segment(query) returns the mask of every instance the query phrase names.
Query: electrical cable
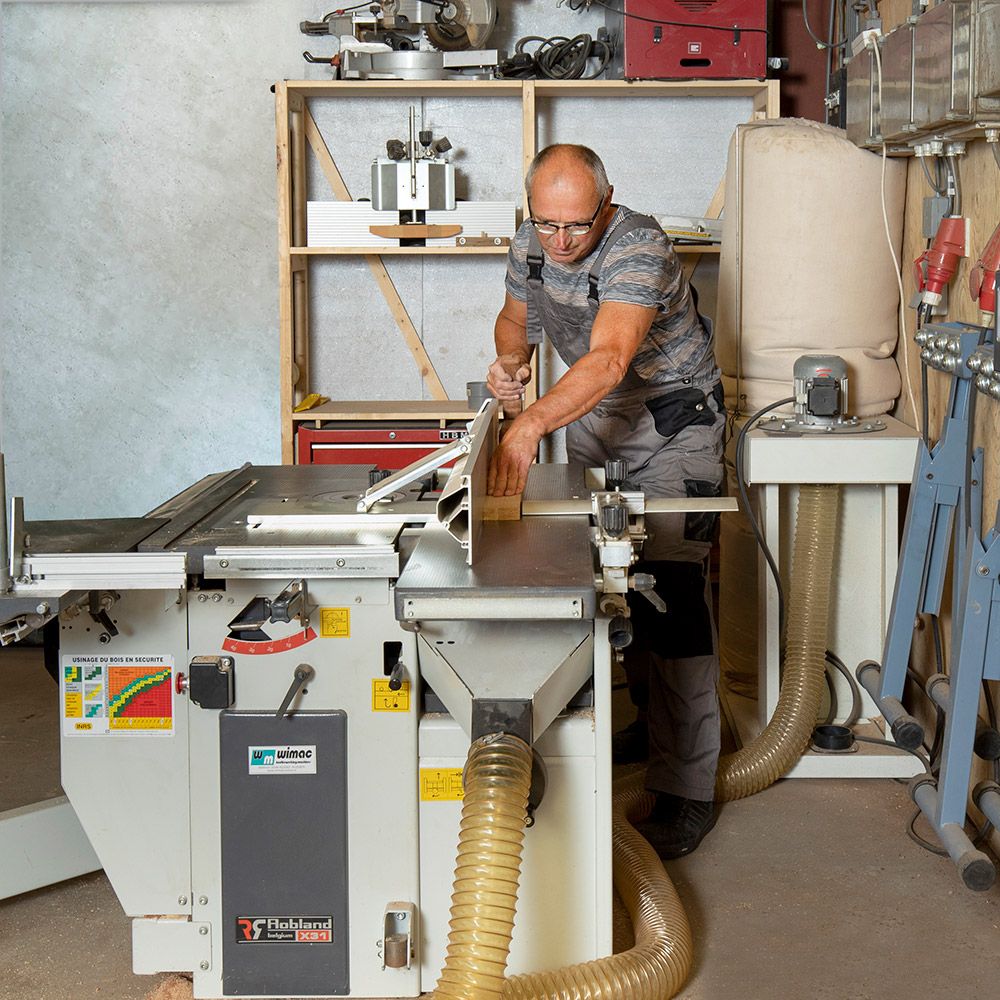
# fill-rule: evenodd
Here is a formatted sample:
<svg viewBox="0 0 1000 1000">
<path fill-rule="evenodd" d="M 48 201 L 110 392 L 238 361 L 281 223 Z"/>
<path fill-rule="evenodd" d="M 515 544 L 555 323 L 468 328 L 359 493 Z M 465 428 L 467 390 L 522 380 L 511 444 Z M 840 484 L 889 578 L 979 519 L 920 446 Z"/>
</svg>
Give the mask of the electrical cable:
<svg viewBox="0 0 1000 1000">
<path fill-rule="evenodd" d="M 922 156 L 917 157 L 926 179 L 929 185 L 937 195 L 942 196 L 946 195 L 947 187 L 942 187 L 939 180 L 937 182 L 932 177 L 926 163 L 926 158 Z M 939 169 L 939 164 L 935 156 L 935 168 Z"/>
<path fill-rule="evenodd" d="M 556 37 L 545 39 L 535 54 L 536 61 L 544 77 L 552 79 L 595 79 L 603 74 L 611 60 L 613 53 L 610 43 L 601 39 L 595 39 L 588 34 L 580 34 L 570 39 Z M 586 74 L 588 61 L 596 57 L 598 64 L 592 73 Z"/>
<path fill-rule="evenodd" d="M 918 750 L 906 748 L 892 741 L 858 735 L 853 736 L 856 741 L 885 747 L 889 749 L 910 754 L 918 759 L 923 766 L 927 774 L 934 776 L 930 762 L 926 756 Z M 915 823 L 922 813 L 919 806 L 910 819 L 907 826 L 907 836 L 924 849 L 936 855 L 947 855 L 947 851 L 933 844 L 915 832 Z"/>
<path fill-rule="evenodd" d="M 561 36 L 525 36 L 515 43 L 515 55 L 498 65 L 498 75 L 505 78 L 586 79 L 594 79 L 603 74 L 612 59 L 613 51 L 609 43 L 586 34 L 580 34 L 572 38 Z M 597 59 L 598 65 L 592 74 L 585 75 L 590 59 Z M 533 53 L 526 52 L 524 47 L 533 42 L 539 43 Z"/>
<path fill-rule="evenodd" d="M 882 156 L 880 189 L 881 205 L 885 234 L 894 267 L 899 293 L 899 335 L 902 340 L 904 367 L 907 387 L 915 421 L 919 420 L 915 396 L 910 372 L 908 343 L 905 314 L 905 297 L 900 266 L 893 243 L 887 213 L 885 190 L 885 176 L 887 156 L 887 147 L 883 140 L 882 147 Z M 882 71 L 880 50 L 877 43 L 871 46 L 874 53 L 880 94 L 882 85 Z"/>
<path fill-rule="evenodd" d="M 935 707 L 936 714 L 935 731 L 929 755 L 932 774 L 935 778 L 939 776 L 943 746 L 945 713 L 928 694 L 922 678 L 909 666 L 907 672 Z M 936 669 L 938 674 L 947 676 L 947 667 L 945 661 L 940 619 L 937 615 L 930 615 L 933 632 Z M 997 717 L 992 692 L 987 681 L 984 677 L 981 682 L 986 704 L 988 721 L 991 728 L 996 729 Z M 977 847 L 984 843 L 993 829 L 993 824 L 986 816 L 972 841 L 973 845 Z M 916 813 L 911 818 L 907 834 L 922 846 L 934 853 L 938 853 L 936 849 L 925 840 L 915 833 L 913 826 L 921 810 L 917 807 Z M 1000 760 L 994 760 L 992 766 L 994 780 L 1000 783 Z"/>
<path fill-rule="evenodd" d="M 925 448 L 930 452 L 929 425 L 929 399 L 928 401 L 929 387 L 928 367 L 921 358 L 921 387 L 922 391 L 921 408 L 921 437 Z M 922 312 L 918 309 L 918 328 L 921 326 Z"/>
<path fill-rule="evenodd" d="M 992 691 L 986 678 L 983 678 L 981 682 L 990 726 L 995 730 L 997 729 L 997 713 Z M 1000 759 L 992 761 L 993 778 L 996 783 L 1000 784 Z M 994 828 L 992 823 L 987 817 L 984 824 L 985 835 L 980 834 L 984 838 Z"/>
<path fill-rule="evenodd" d="M 663 26 L 676 26 L 688 28 L 693 27 L 709 30 L 724 31 L 735 35 L 741 33 L 760 33 L 770 38 L 771 31 L 767 28 L 747 27 L 737 24 L 733 25 L 711 24 L 684 22 L 647 17 L 631 13 L 615 7 L 600 0 L 590 0 L 594 3 L 614 13 L 637 20 Z M 571 5 L 571 9 L 580 10 L 581 3 L 575 7 Z"/>
<path fill-rule="evenodd" d="M 1000 167 L 1000 143 L 994 142 L 989 145 L 991 145 L 993 155 L 996 161 L 998 167 Z"/>
<path fill-rule="evenodd" d="M 945 175 L 946 173 L 940 156 L 935 156 L 934 160 L 935 164 L 935 175 L 937 179 L 937 185 L 941 188 L 943 193 L 947 193 L 947 178 Z"/>
<path fill-rule="evenodd" d="M 921 378 L 921 413 L 920 430 L 921 438 L 925 448 L 930 452 L 929 417 L 929 368 L 921 356 L 920 360 Z M 916 316 L 916 329 L 920 330 L 926 321 L 930 307 L 925 303 L 921 302 L 917 307 Z M 936 173 L 940 173 L 940 162 L 935 158 Z M 925 250 L 929 250 L 932 242 L 928 237 L 925 246 Z"/>
<path fill-rule="evenodd" d="M 372 0 L 368 0 L 368 2 L 359 3 L 342 8 L 339 8 L 328 13 L 323 17 L 323 21 L 328 21 L 345 13 L 360 9 L 366 9 L 372 6 Z"/>
<path fill-rule="evenodd" d="M 909 665 L 906 673 L 933 705 L 936 714 L 934 735 L 928 755 L 929 772 L 932 777 L 939 778 L 945 723 L 945 713 L 928 693 L 923 678 Z M 938 616 L 931 614 L 936 668 L 938 674 L 947 676 L 940 620 Z M 915 823 L 923 811 L 917 806 L 906 827 L 908 837 L 924 849 L 934 854 L 945 856 L 948 852 L 939 848 L 916 833 Z M 988 683 L 984 677 L 982 684 L 987 706 L 987 713 L 991 727 L 996 729 L 996 710 Z M 992 822 L 986 816 L 971 841 L 975 848 L 985 842 L 993 828 Z M 992 762 L 994 779 L 1000 784 L 1000 759 Z M 897 744 L 886 741 L 886 745 L 902 750 Z M 855 739 L 870 742 L 879 742 L 859 736 Z"/>
<path fill-rule="evenodd" d="M 804 24 L 807 32 L 816 44 L 818 49 L 839 49 L 844 47 L 849 40 L 846 36 L 836 43 L 832 39 L 832 33 L 833 12 L 836 6 L 836 2 L 831 2 L 831 20 L 830 36 L 826 41 L 819 39 L 810 26 L 807 7 L 807 0 L 802 0 L 802 9 Z"/>
<path fill-rule="evenodd" d="M 744 514 L 753 532 L 756 542 L 768 565 L 775 585 L 778 606 L 779 640 L 783 652 L 786 615 L 784 590 L 777 565 L 750 504 L 744 472 L 745 464 L 745 445 L 747 433 L 760 418 L 780 406 L 794 403 L 795 396 L 781 399 L 761 409 L 746 420 L 737 437 L 735 448 L 735 458 L 737 485 Z M 843 662 L 829 650 L 825 650 L 825 656 L 828 664 L 843 674 L 849 685 L 852 697 L 852 710 L 845 725 L 851 726 L 860 718 L 862 703 L 857 681 Z M 828 669 L 826 675 L 831 701 L 829 722 L 835 718 L 837 707 L 836 690 Z"/>
<path fill-rule="evenodd" d="M 936 776 L 940 767 L 940 758 L 943 748 L 945 713 L 934 701 L 936 711 L 935 722 L 935 731 L 929 754 L 933 772 Z M 930 614 L 934 644 L 936 673 L 947 676 L 947 667 L 945 662 L 943 640 L 939 615 Z M 925 685 L 921 681 L 921 688 L 926 691 Z"/>
<path fill-rule="evenodd" d="M 945 157 L 952 186 L 954 190 L 954 194 L 951 200 L 951 216 L 960 216 L 962 213 L 962 195 L 960 171 L 957 158 L 953 153 Z"/>
<path fill-rule="evenodd" d="M 948 856 L 948 851 L 935 845 L 916 833 L 915 824 L 917 820 L 922 814 L 922 810 L 918 807 L 912 815 L 907 827 L 907 836 L 919 846 L 930 853 L 940 856 Z"/>
<path fill-rule="evenodd" d="M 758 545 L 764 555 L 772 574 L 777 591 L 779 626 L 779 634 L 783 639 L 785 627 L 785 610 L 783 589 L 778 568 L 763 536 L 750 504 L 744 474 L 744 448 L 746 436 L 749 430 L 758 420 L 769 412 L 781 406 L 795 403 L 795 396 L 781 399 L 759 410 L 749 418 L 739 432 L 735 449 L 736 475 L 738 488 L 745 516 L 750 525 Z"/>
<path fill-rule="evenodd" d="M 823 98 L 824 98 L 824 119 L 829 125 L 829 108 L 826 102 L 830 94 L 830 86 L 832 75 L 832 63 L 834 50 L 828 47 L 825 52 L 825 72 Z M 835 24 L 835 13 L 837 9 L 837 2 L 831 2 L 827 36 L 832 38 Z"/>
<path fill-rule="evenodd" d="M 832 673 L 832 665 L 828 661 L 825 665 L 824 676 L 829 698 L 829 705 L 827 714 L 823 721 L 822 725 L 829 725 L 834 722 L 837 710 L 837 699 L 835 683 L 835 679 Z"/>
<path fill-rule="evenodd" d="M 963 513 L 967 539 L 969 530 L 972 526 L 972 501 L 974 449 L 973 435 L 969 433 L 964 463 L 963 502 Z M 997 726 L 996 708 L 988 681 L 984 676 L 981 681 L 986 707 L 988 724 L 995 730 Z M 993 828 L 992 822 L 984 815 L 984 822 L 974 842 L 976 846 L 986 840 Z M 970 427 L 975 427 L 976 409 L 978 393 L 972 392 L 970 396 L 968 420 Z M 992 761 L 993 779 L 1000 784 L 1000 760 Z M 986 343 L 988 331 L 984 327 L 978 338 L 978 347 Z M 980 526 L 976 525 L 975 531 L 978 537 Z"/>
<path fill-rule="evenodd" d="M 968 435 L 964 465 L 963 494 L 963 511 L 965 528 L 967 533 L 972 523 L 972 475 L 974 455 L 973 433 Z M 975 427 L 978 392 L 971 392 L 969 400 L 968 422 L 971 429 Z M 987 331 L 984 327 L 978 339 L 978 346 L 982 346 L 986 341 Z"/>
<path fill-rule="evenodd" d="M 993 729 L 997 729 L 997 713 L 992 691 L 986 678 L 982 678 L 982 682 L 984 697 L 986 705 L 989 724 Z"/>
<path fill-rule="evenodd" d="M 828 649 L 825 654 L 828 662 L 847 679 L 852 695 L 852 711 L 842 724 L 850 728 L 860 719 L 863 706 L 860 690 L 855 677 L 839 657 Z"/>
<path fill-rule="evenodd" d="M 930 763 L 926 755 L 919 750 L 907 748 L 897 743 L 888 740 L 860 735 L 854 735 L 854 739 L 857 741 L 881 746 L 902 752 L 905 752 L 917 758 L 921 763 L 928 774 L 932 775 Z"/>
</svg>

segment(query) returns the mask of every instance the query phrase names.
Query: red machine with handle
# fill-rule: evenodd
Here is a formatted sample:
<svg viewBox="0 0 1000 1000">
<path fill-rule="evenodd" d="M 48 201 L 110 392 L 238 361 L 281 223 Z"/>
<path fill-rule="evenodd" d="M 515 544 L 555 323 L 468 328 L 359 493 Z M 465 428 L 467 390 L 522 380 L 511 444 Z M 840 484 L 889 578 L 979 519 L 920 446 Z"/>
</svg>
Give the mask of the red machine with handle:
<svg viewBox="0 0 1000 1000">
<path fill-rule="evenodd" d="M 768 0 L 620 0 L 607 8 L 606 25 L 616 50 L 611 70 L 628 80 L 659 79 L 715 79 L 764 78 L 767 72 Z"/>
</svg>

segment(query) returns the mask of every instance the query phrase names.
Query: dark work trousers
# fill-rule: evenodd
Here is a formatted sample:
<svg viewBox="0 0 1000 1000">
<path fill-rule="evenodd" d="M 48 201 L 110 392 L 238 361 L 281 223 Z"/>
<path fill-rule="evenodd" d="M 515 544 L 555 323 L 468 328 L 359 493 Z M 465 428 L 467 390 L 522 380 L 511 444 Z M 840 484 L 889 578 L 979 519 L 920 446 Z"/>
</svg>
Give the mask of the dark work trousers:
<svg viewBox="0 0 1000 1000">
<path fill-rule="evenodd" d="M 648 538 L 636 571 L 654 574 L 657 592 L 668 606 L 665 615 L 638 593 L 628 595 L 636 639 L 624 656 L 633 699 L 641 706 L 643 677 L 647 686 L 650 753 L 646 788 L 702 801 L 713 800 L 720 741 L 717 683 L 719 668 L 717 642 L 708 577 L 708 560 L 718 516 L 713 514 L 671 514 L 646 516 Z M 630 464 L 626 489 L 642 490 L 647 498 L 716 497 L 722 495 L 724 412 L 719 385 L 647 387 L 611 396 L 566 429 L 569 460 L 599 467 L 609 458 L 623 458 Z"/>
</svg>

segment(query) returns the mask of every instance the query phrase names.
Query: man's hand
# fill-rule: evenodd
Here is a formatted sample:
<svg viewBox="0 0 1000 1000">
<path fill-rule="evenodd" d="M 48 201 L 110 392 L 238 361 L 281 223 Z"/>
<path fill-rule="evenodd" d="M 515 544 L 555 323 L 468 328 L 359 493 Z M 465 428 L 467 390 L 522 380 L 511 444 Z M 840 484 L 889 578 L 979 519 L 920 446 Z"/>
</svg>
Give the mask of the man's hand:
<svg viewBox="0 0 1000 1000">
<path fill-rule="evenodd" d="M 517 401 L 523 397 L 525 385 L 531 376 L 531 368 L 518 355 L 505 354 L 498 357 L 488 368 L 487 383 L 493 395 L 501 401 Z"/>
<path fill-rule="evenodd" d="M 542 434 L 534 428 L 533 421 L 527 421 L 524 414 L 514 421 L 510 428 L 503 436 L 490 464 L 487 485 L 488 494 L 494 496 L 509 496 L 522 493 L 525 487 L 528 471 L 535 458 Z"/>
</svg>

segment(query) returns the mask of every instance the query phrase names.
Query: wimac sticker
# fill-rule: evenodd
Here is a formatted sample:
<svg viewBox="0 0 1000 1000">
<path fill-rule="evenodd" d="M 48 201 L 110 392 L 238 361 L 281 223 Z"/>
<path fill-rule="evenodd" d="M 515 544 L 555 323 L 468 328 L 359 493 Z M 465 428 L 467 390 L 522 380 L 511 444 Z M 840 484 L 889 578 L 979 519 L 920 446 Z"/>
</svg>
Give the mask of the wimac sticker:
<svg viewBox="0 0 1000 1000">
<path fill-rule="evenodd" d="M 279 774 L 317 774 L 316 762 L 317 756 L 315 745 L 259 745 L 248 747 L 248 767 L 250 775 Z"/>
</svg>

